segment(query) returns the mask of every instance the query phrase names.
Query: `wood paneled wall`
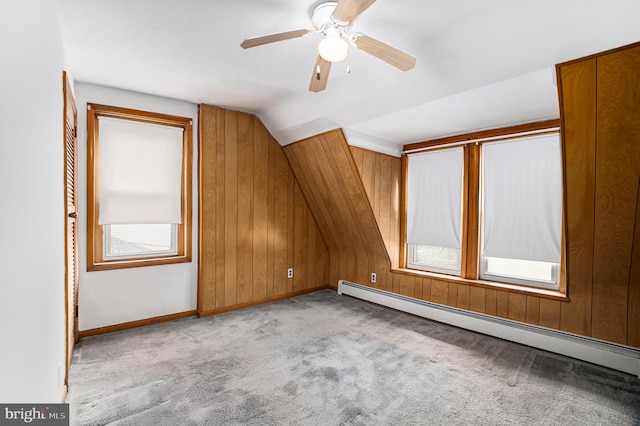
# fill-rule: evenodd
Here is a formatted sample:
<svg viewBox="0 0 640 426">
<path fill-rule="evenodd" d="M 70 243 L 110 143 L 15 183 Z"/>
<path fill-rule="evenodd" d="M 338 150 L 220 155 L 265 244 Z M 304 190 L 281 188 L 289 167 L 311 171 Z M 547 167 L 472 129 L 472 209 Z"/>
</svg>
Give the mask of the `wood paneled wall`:
<svg viewBox="0 0 640 426">
<path fill-rule="evenodd" d="M 297 294 L 328 286 L 329 256 L 327 247 L 281 147 L 273 138 L 258 118 L 253 115 L 200 105 L 199 182 L 199 269 L 198 310 L 200 315 L 207 315 Z M 294 267 L 294 279 L 287 279 L 287 269 Z"/>
<path fill-rule="evenodd" d="M 370 283 L 370 273 L 377 272 L 376 288 L 390 289 L 391 279 L 390 262 L 381 233 L 361 179 L 343 134 L 339 129 L 283 147 L 285 152 L 321 230 L 330 253 L 330 281 L 332 286 L 336 286 L 339 278 L 360 283 Z"/>
<path fill-rule="evenodd" d="M 353 158 L 360 175 L 366 193 L 370 203 L 393 267 L 397 267 L 400 256 L 400 199 L 401 159 L 399 158 L 379 153 L 356 147 L 351 147 Z"/>
<path fill-rule="evenodd" d="M 390 258 L 397 263 L 400 225 L 399 215 L 400 160 L 358 148 L 349 148 L 341 131 L 333 131 L 285 147 L 285 152 L 315 215 L 330 252 L 330 274 L 332 283 L 343 279 L 424 300 L 636 347 L 640 347 L 640 116 L 640 45 L 635 47 L 559 66 L 566 181 L 566 203 L 565 212 L 569 301 L 559 301 L 506 289 L 481 287 L 451 279 L 426 277 L 402 271 L 391 272 Z M 370 272 L 377 272 L 378 283 L 370 283 Z"/>
<path fill-rule="evenodd" d="M 559 65 L 558 70 L 561 94 L 563 134 L 566 164 L 566 207 L 568 246 L 568 280 L 571 303 L 562 306 L 562 323 L 569 331 L 636 347 L 640 347 L 640 261 L 638 231 L 640 227 L 639 210 L 640 188 L 640 71 L 640 43 L 628 47 Z"/>
</svg>

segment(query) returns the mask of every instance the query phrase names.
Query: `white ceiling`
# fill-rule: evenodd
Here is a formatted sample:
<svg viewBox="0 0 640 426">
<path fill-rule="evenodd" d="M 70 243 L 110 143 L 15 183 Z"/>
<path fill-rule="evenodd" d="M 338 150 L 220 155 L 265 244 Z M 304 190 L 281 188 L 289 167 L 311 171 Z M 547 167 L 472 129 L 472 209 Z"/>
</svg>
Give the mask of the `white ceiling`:
<svg viewBox="0 0 640 426">
<path fill-rule="evenodd" d="M 348 62 L 333 65 L 326 90 L 317 94 L 308 91 L 320 37 L 316 35 L 243 50 L 239 44 L 247 38 L 296 29 L 311 28 L 310 13 L 319 0 L 56 0 L 65 44 L 65 67 L 76 80 L 256 113 L 282 145 L 337 128 L 343 128 L 351 144 L 397 155 L 403 144 L 494 127 L 559 117 L 554 70 L 555 64 L 640 40 L 640 0 L 379 0 L 354 21 L 353 30 L 378 39 L 418 58 L 416 68 L 405 73 L 353 47 Z"/>
</svg>

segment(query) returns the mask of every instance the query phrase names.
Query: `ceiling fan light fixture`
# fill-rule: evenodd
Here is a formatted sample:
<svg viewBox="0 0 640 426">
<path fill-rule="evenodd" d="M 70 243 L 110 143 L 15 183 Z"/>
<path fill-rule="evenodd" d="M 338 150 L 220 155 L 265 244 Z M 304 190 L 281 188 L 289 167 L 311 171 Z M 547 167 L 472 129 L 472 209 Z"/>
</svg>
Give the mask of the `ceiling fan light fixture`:
<svg viewBox="0 0 640 426">
<path fill-rule="evenodd" d="M 348 42 L 339 36 L 328 35 L 319 42 L 319 56 L 326 61 L 333 63 L 340 62 L 346 59 L 349 49 Z"/>
</svg>

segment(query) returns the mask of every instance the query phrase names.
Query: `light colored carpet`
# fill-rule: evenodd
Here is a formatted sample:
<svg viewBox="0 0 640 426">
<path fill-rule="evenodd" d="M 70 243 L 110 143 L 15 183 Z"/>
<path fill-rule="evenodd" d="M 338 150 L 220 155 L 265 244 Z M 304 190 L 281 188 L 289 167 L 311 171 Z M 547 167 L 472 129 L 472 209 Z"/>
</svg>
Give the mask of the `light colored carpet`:
<svg viewBox="0 0 640 426">
<path fill-rule="evenodd" d="M 632 376 L 553 354 L 407 315 L 324 290 L 299 297 L 202 319 L 192 318 L 83 339 L 76 347 L 70 374 L 69 402 L 72 424 L 79 425 L 370 425 L 640 425 L 640 380 Z"/>
</svg>

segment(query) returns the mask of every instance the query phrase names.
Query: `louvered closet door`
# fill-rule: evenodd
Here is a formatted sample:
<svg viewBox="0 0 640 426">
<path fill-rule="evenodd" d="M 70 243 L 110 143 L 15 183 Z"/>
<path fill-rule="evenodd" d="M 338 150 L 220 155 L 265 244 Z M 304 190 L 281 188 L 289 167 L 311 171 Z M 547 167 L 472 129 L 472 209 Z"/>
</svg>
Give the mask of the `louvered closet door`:
<svg viewBox="0 0 640 426">
<path fill-rule="evenodd" d="M 77 125 L 77 113 L 73 95 L 70 89 L 68 79 L 65 72 L 64 79 L 64 118 L 65 132 L 64 136 L 65 152 L 65 216 L 66 220 L 65 235 L 65 248 L 66 268 L 65 285 L 67 322 L 66 327 L 67 333 L 66 342 L 67 372 L 64 383 L 67 383 L 69 367 L 78 333 L 78 327 L 76 318 L 78 286 L 78 275 L 77 220 L 77 137 L 76 133 Z"/>
</svg>

